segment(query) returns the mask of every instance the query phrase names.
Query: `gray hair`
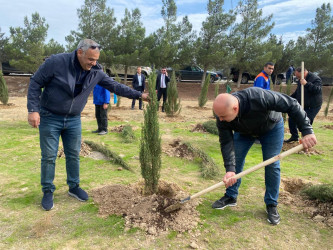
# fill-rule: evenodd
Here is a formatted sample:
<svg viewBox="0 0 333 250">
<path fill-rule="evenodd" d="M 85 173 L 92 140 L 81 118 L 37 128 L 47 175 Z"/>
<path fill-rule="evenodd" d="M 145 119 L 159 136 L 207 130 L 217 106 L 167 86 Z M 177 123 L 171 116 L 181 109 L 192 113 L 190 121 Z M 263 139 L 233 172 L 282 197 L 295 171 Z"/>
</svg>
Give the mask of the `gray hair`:
<svg viewBox="0 0 333 250">
<path fill-rule="evenodd" d="M 81 49 L 84 53 L 85 52 L 89 49 L 91 48 L 92 49 L 96 49 L 100 50 L 101 48 L 101 46 L 97 43 L 94 41 L 90 39 L 84 39 L 80 41 L 77 47 L 77 49 Z"/>
</svg>

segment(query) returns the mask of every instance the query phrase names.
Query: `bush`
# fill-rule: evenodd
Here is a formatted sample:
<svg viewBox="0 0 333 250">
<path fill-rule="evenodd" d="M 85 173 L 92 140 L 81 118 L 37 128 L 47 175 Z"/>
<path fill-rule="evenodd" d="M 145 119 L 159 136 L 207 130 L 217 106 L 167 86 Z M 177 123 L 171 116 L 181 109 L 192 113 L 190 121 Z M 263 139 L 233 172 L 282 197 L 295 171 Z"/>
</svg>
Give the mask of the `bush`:
<svg viewBox="0 0 333 250">
<path fill-rule="evenodd" d="M 314 200 L 316 199 L 322 202 L 333 202 L 333 184 L 321 184 L 317 185 L 314 185 L 307 187 L 301 190 L 301 194 L 307 196 L 309 199 Z"/>
<path fill-rule="evenodd" d="M 208 90 L 210 82 L 210 73 L 206 78 L 201 90 L 198 100 L 199 107 L 203 108 L 202 107 L 207 103 L 208 97 L 207 99 Z"/>
<path fill-rule="evenodd" d="M 211 121 L 204 122 L 202 125 L 206 131 L 212 134 L 217 135 L 218 135 L 218 130 L 216 125 L 216 121 L 214 120 L 209 120 Z"/>
<path fill-rule="evenodd" d="M 6 82 L 4 78 L 3 77 L 2 71 L 0 71 L 0 100 L 3 104 L 7 105 L 9 97 L 8 96 L 8 90 Z"/>
<path fill-rule="evenodd" d="M 122 133 L 121 131 L 121 135 L 122 137 L 124 142 L 126 143 L 130 143 L 134 141 L 135 140 L 135 136 L 131 126 L 129 125 L 125 125 L 123 128 Z"/>
<path fill-rule="evenodd" d="M 157 95 L 155 90 L 156 74 L 153 73 L 148 80 L 148 84 L 150 101 L 148 104 L 146 109 L 144 109 L 144 122 L 142 125 L 141 135 L 140 150 L 140 158 L 141 174 L 144 179 L 145 183 L 145 194 L 150 194 L 158 192 L 158 182 L 160 177 L 161 161 L 161 138 L 159 132 L 158 109 Z"/>
<path fill-rule="evenodd" d="M 167 116 L 176 116 L 180 113 L 181 109 L 180 99 L 178 97 L 177 80 L 176 82 L 175 72 L 173 71 L 172 75 L 171 80 L 168 85 L 167 92 L 167 100 L 165 104 L 165 111 Z"/>
</svg>

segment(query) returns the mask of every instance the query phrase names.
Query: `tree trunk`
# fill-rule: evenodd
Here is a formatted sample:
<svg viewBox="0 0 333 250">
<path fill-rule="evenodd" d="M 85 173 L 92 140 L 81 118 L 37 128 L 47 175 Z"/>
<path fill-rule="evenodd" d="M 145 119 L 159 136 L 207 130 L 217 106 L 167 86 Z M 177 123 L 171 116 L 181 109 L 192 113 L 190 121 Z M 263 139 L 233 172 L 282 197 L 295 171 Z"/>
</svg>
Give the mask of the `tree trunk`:
<svg viewBox="0 0 333 250">
<path fill-rule="evenodd" d="M 240 86 L 241 83 L 243 70 L 241 69 L 240 68 L 239 72 L 237 84 L 237 87 L 239 90 Z"/>
<path fill-rule="evenodd" d="M 128 67 L 129 66 L 125 65 L 125 69 L 124 80 L 124 84 L 127 85 L 127 79 L 128 71 Z"/>
</svg>

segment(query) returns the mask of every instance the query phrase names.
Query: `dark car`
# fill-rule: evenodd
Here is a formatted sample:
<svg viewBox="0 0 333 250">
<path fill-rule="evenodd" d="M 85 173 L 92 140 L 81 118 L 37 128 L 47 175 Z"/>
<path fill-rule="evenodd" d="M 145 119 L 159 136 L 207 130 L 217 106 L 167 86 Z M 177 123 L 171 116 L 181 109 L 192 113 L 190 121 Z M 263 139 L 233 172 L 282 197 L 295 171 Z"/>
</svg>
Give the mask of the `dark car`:
<svg viewBox="0 0 333 250">
<path fill-rule="evenodd" d="M 200 67 L 196 66 L 187 66 L 183 68 L 183 69 L 175 71 L 177 81 L 201 81 L 203 76 L 204 72 Z M 206 76 L 207 78 L 210 74 L 210 82 L 212 83 L 218 80 L 219 80 L 219 75 L 215 72 L 208 71 L 206 72 Z"/>
<path fill-rule="evenodd" d="M 249 80 L 254 80 L 256 76 L 256 75 L 251 74 L 248 72 L 243 72 L 242 75 L 241 84 L 247 84 Z M 239 74 L 239 70 L 235 68 L 231 68 L 230 74 L 232 75 L 232 80 L 235 82 L 239 81 L 238 80 Z"/>
<path fill-rule="evenodd" d="M 2 62 L 2 71 L 3 75 L 16 74 L 26 74 L 30 75 L 33 73 L 31 72 L 26 72 L 15 68 L 10 65 L 9 62 Z"/>
</svg>

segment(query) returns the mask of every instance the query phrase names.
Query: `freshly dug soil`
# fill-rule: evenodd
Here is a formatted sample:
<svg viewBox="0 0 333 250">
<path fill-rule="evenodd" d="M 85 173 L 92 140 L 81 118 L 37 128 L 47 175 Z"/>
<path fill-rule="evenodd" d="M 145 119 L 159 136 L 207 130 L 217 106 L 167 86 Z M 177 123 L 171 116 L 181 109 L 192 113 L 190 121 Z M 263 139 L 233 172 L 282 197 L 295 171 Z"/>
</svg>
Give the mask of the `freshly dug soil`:
<svg viewBox="0 0 333 250">
<path fill-rule="evenodd" d="M 178 202 L 182 199 L 188 196 L 177 185 L 160 180 L 159 185 L 159 190 L 157 194 L 149 195 L 143 195 L 144 182 L 137 183 L 133 185 L 111 185 L 92 190 L 92 197 L 99 207 L 99 215 L 105 217 L 113 214 L 123 216 L 125 219 L 125 231 L 133 227 L 141 228 L 151 235 L 157 235 L 172 230 L 180 232 L 184 232 L 196 227 L 199 220 L 199 214 L 195 209 L 199 202 L 199 198 L 186 203 L 178 210 L 168 213 L 164 211 L 165 208 Z"/>
</svg>

